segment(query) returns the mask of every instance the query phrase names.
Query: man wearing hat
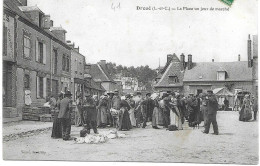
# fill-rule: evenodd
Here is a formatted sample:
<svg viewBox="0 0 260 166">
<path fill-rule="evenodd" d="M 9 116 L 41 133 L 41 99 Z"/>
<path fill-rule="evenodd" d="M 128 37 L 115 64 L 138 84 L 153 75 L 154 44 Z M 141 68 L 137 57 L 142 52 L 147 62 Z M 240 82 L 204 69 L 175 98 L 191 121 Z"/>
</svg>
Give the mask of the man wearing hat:
<svg viewBox="0 0 260 166">
<path fill-rule="evenodd" d="M 91 127 L 93 128 L 94 132 L 94 133 L 98 134 L 97 127 L 97 112 L 95 102 L 94 100 L 88 92 L 85 96 L 86 97 L 85 100 L 84 99 L 82 106 L 83 104 L 84 117 L 86 124 L 87 125 L 85 125 L 83 130 L 87 129 L 86 131 L 88 135 L 90 132 Z"/>
<path fill-rule="evenodd" d="M 217 121 L 216 120 L 216 116 L 218 108 L 218 104 L 217 99 L 215 96 L 214 94 L 213 96 L 213 92 L 212 90 L 208 90 L 207 93 L 206 99 L 207 103 L 207 106 L 208 116 L 206 124 L 205 129 L 203 132 L 203 133 L 208 134 L 209 132 L 210 126 L 212 122 L 214 133 L 216 135 L 218 135 L 219 134 L 218 129 Z"/>
<path fill-rule="evenodd" d="M 70 91 L 67 91 L 65 94 L 63 99 L 58 103 L 58 107 L 60 111 L 59 110 L 58 118 L 60 119 L 62 130 L 62 136 L 63 140 L 68 140 L 70 139 L 71 125 L 71 113 L 70 115 L 72 108 L 72 102 L 71 97 L 72 95 Z"/>
<path fill-rule="evenodd" d="M 107 91 L 108 99 L 108 111 L 109 109 L 108 114 L 108 122 L 111 128 L 112 126 L 113 128 L 113 118 L 111 114 L 110 110 L 112 107 L 112 101 L 114 94 L 114 92 L 110 91 L 108 93 Z"/>
<path fill-rule="evenodd" d="M 195 98 L 193 93 L 190 93 L 188 99 L 187 98 L 187 103 L 188 115 L 189 127 L 195 127 L 191 125 L 194 124 L 192 123 L 196 121 L 196 113 L 198 110 L 197 111 L 198 102 L 197 104 L 197 99 Z"/>
<path fill-rule="evenodd" d="M 118 111 L 119 113 L 120 107 L 121 99 L 119 95 L 119 91 L 117 89 L 114 91 L 114 95 L 112 99 L 112 108 Z M 117 120 L 113 118 L 113 125 L 115 128 L 117 124 Z"/>
</svg>

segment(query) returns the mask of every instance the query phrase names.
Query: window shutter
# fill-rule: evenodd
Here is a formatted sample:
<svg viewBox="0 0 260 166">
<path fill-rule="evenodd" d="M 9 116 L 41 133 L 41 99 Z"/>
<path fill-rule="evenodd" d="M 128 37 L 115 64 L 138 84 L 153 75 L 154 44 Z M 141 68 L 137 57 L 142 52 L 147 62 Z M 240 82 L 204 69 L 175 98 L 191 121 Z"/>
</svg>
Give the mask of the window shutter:
<svg viewBox="0 0 260 166">
<path fill-rule="evenodd" d="M 36 51 L 35 49 L 36 62 L 39 62 L 39 54 L 38 45 L 38 41 L 36 39 Z"/>
<path fill-rule="evenodd" d="M 37 98 L 40 98 L 40 80 L 38 76 L 35 78 L 37 78 L 36 83 L 36 90 Z"/>
<path fill-rule="evenodd" d="M 46 64 L 46 51 L 47 53 L 46 48 L 46 44 L 43 44 L 43 64 Z"/>
<path fill-rule="evenodd" d="M 46 89 L 47 82 L 47 78 L 45 76 L 43 79 L 43 98 L 46 98 L 46 94 L 47 88 Z"/>
</svg>

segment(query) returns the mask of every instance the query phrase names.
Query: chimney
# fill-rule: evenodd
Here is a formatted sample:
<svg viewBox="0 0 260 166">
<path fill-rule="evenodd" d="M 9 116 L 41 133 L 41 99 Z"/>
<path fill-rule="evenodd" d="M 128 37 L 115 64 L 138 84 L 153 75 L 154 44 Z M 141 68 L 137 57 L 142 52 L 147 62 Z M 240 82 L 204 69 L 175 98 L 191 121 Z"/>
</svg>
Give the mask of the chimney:
<svg viewBox="0 0 260 166">
<path fill-rule="evenodd" d="M 250 33 L 248 36 L 248 66 L 249 68 L 252 67 L 252 63 L 251 58 L 252 60 L 251 55 L 251 44 Z"/>
<path fill-rule="evenodd" d="M 107 65 L 106 64 L 106 60 L 100 60 L 100 64 L 103 66 Z"/>
<path fill-rule="evenodd" d="M 50 20 L 50 27 L 53 27 L 53 20 Z"/>
<path fill-rule="evenodd" d="M 22 6 L 27 6 L 27 0 L 18 0 L 18 1 L 21 5 Z"/>
<path fill-rule="evenodd" d="M 43 21 L 44 13 L 36 6 L 19 6 L 19 8 L 26 16 L 30 18 L 33 23 L 37 25 L 37 26 L 42 28 L 43 26 Z"/>
<path fill-rule="evenodd" d="M 79 52 L 79 45 L 76 49 L 74 46 L 74 50 L 78 52 Z"/>
<path fill-rule="evenodd" d="M 67 31 L 61 27 L 53 27 L 50 29 L 53 34 L 60 40 L 64 42 L 66 42 L 66 35 Z"/>
<path fill-rule="evenodd" d="M 167 64 L 171 62 L 173 58 L 174 57 L 170 54 L 168 54 L 167 57 Z"/>
<path fill-rule="evenodd" d="M 238 61 L 240 61 L 240 53 L 238 56 Z"/>
<path fill-rule="evenodd" d="M 212 59 L 212 62 L 214 62 L 214 59 Z"/>
<path fill-rule="evenodd" d="M 189 71 L 192 67 L 192 55 L 190 53 L 188 56 L 188 69 Z"/>
<path fill-rule="evenodd" d="M 185 68 L 185 55 L 183 53 L 180 55 L 180 59 L 183 71 Z"/>
<path fill-rule="evenodd" d="M 51 26 L 52 28 L 50 17 L 50 15 L 43 15 L 42 22 L 42 28 L 46 29 L 50 29 Z"/>
<path fill-rule="evenodd" d="M 86 74 L 90 74 L 91 64 L 85 64 L 85 68 L 84 66 L 85 72 Z"/>
</svg>

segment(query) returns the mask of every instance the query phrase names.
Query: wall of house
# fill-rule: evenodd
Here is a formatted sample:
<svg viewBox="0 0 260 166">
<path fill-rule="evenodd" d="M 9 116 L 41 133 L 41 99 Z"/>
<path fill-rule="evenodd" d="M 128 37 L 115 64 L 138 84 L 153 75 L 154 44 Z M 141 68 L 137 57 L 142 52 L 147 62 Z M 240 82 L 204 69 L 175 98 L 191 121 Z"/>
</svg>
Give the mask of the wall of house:
<svg viewBox="0 0 260 166">
<path fill-rule="evenodd" d="M 71 56 L 71 54 L 70 49 L 69 49 L 58 43 L 52 40 L 51 45 L 52 43 L 52 49 L 56 49 L 57 51 L 58 56 L 57 61 L 57 74 L 52 74 L 52 79 L 54 80 L 58 80 L 58 92 L 64 91 L 66 86 L 70 91 L 71 81 L 71 73 L 62 70 L 62 59 L 64 54 L 70 56 Z M 54 67 L 52 64 L 52 68 Z M 52 55 L 53 57 L 55 56 L 53 55 Z M 52 62 L 53 64 L 53 59 Z"/>
<path fill-rule="evenodd" d="M 189 93 L 194 93 L 196 96 L 197 90 L 198 89 L 202 89 L 204 93 L 205 92 L 210 89 L 212 90 L 218 88 L 225 87 L 225 83 L 227 82 L 184 82 L 183 91 L 185 96 L 189 95 Z M 251 92 L 251 93 L 253 92 L 252 85 L 252 81 L 249 81 L 245 82 L 228 82 L 234 85 L 231 88 L 231 92 L 234 93 L 235 91 L 235 89 L 240 89 Z"/>
<path fill-rule="evenodd" d="M 155 91 L 160 92 L 165 92 L 170 91 L 174 92 L 183 93 L 183 88 L 181 87 L 155 87 Z"/>
<path fill-rule="evenodd" d="M 75 95 L 76 91 L 75 86 L 77 86 L 77 83 L 74 82 L 74 78 L 78 78 L 79 79 L 84 80 L 84 69 L 85 61 L 85 57 L 76 51 L 74 50 L 72 50 L 71 53 L 71 79 L 72 77 L 71 82 L 71 91 L 73 95 L 73 99 L 74 99 L 76 94 Z"/>
</svg>

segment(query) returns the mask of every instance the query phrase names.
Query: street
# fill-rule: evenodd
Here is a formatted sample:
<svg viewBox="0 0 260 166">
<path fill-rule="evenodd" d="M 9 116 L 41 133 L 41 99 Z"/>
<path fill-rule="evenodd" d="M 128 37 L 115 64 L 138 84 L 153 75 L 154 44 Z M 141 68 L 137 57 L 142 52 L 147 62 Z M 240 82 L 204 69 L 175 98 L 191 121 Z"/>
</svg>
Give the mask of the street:
<svg viewBox="0 0 260 166">
<path fill-rule="evenodd" d="M 217 118 L 220 135 L 213 135 L 212 127 L 211 125 L 210 134 L 203 134 L 202 122 L 199 129 L 193 129 L 188 127 L 185 121 L 184 131 L 166 131 L 164 128 L 156 130 L 149 125 L 144 129 L 140 128 L 120 132 L 126 134 L 127 138 L 111 139 L 107 142 L 102 144 L 75 144 L 74 141 L 64 141 L 61 139 L 51 139 L 51 129 L 45 130 L 29 136 L 9 140 L 4 138 L 3 149 L 3 158 L 6 160 L 57 160 L 84 161 L 117 161 L 170 162 L 203 163 L 221 163 L 244 164 L 258 164 L 258 121 L 248 122 L 242 122 L 238 121 L 238 112 L 228 111 L 230 112 L 218 112 Z M 79 131 L 83 128 L 72 126 L 72 137 L 79 137 Z M 99 129 L 100 133 L 110 129 Z"/>
</svg>

